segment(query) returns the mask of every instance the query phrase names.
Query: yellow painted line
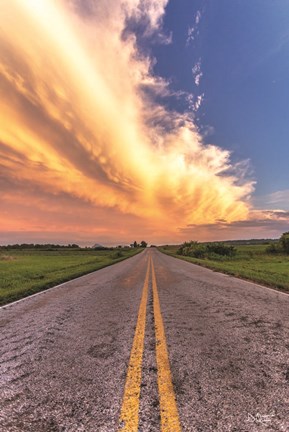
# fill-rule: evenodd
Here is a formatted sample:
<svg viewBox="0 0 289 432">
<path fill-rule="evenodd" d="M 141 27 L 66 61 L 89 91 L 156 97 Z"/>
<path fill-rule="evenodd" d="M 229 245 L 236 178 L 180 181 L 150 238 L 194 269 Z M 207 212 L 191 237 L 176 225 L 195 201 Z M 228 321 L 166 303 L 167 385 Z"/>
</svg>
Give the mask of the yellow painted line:
<svg viewBox="0 0 289 432">
<path fill-rule="evenodd" d="M 164 327 L 161 312 L 158 292 L 153 259 L 151 263 L 152 271 L 153 306 L 154 310 L 155 329 L 156 343 L 156 357 L 158 376 L 158 383 L 161 419 L 161 432 L 180 432 L 181 428 L 172 380 L 169 361 Z"/>
<path fill-rule="evenodd" d="M 128 368 L 121 411 L 119 421 L 119 431 L 126 432 L 138 432 L 139 412 L 139 403 L 142 372 L 142 362 L 144 346 L 145 329 L 146 321 L 146 312 L 148 293 L 149 276 L 150 266 L 150 259 L 148 263 L 141 301 L 138 314 L 138 318 L 133 343 Z"/>
</svg>

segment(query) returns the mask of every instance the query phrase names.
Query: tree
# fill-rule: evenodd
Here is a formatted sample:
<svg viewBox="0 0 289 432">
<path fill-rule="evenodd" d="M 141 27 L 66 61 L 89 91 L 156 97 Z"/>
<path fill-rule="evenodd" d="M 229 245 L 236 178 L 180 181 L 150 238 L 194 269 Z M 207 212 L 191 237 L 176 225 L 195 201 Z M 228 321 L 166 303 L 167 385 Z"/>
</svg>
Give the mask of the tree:
<svg viewBox="0 0 289 432">
<path fill-rule="evenodd" d="M 138 243 L 135 241 L 134 240 L 133 247 L 136 248 L 138 247 Z"/>
<path fill-rule="evenodd" d="M 147 241 L 146 243 L 143 239 L 143 241 L 141 241 L 140 247 L 142 248 L 146 248 L 147 246 Z"/>
<path fill-rule="evenodd" d="M 284 232 L 286 233 L 283 233 L 280 239 L 280 243 L 282 248 L 284 252 L 289 254 L 289 232 Z"/>
</svg>

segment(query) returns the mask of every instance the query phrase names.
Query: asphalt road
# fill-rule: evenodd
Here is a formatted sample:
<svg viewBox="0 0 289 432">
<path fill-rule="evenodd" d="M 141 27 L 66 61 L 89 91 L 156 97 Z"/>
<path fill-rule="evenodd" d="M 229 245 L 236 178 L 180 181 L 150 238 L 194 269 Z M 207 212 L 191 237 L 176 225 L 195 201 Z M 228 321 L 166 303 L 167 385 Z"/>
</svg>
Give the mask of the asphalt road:
<svg viewBox="0 0 289 432">
<path fill-rule="evenodd" d="M 0 309 L 0 432 L 83 431 L 87 432 L 140 431 L 244 432 L 289 431 L 289 296 L 285 294 L 187 263 L 164 255 L 153 248 L 134 257 L 30 298 Z"/>
</svg>

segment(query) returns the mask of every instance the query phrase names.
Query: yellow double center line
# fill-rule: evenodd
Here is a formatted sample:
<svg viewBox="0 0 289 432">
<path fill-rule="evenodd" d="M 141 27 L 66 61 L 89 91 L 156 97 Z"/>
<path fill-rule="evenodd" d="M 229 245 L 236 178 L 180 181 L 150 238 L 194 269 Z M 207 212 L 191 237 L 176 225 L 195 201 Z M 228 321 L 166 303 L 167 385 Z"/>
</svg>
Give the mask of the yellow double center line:
<svg viewBox="0 0 289 432">
<path fill-rule="evenodd" d="M 180 432 L 181 428 L 179 418 L 173 386 L 169 362 L 167 346 L 164 328 L 161 312 L 157 285 L 153 260 L 149 257 L 147 269 L 138 316 L 137 324 L 134 337 L 127 374 L 122 406 L 119 423 L 120 424 L 119 431 L 126 432 L 138 432 L 139 414 L 139 406 L 140 390 L 142 374 L 142 361 L 144 348 L 144 344 L 146 320 L 146 310 L 148 295 L 149 278 L 150 268 L 151 266 L 152 279 L 153 301 L 156 347 L 156 356 L 160 407 L 161 421 L 161 432 Z"/>
<path fill-rule="evenodd" d="M 119 430 L 127 432 L 138 432 L 139 401 L 142 370 L 142 361 L 144 346 L 145 329 L 146 319 L 146 309 L 148 294 L 149 273 L 150 267 L 150 260 L 149 260 L 140 304 L 137 323 L 128 368 L 122 405 L 120 417 L 120 428 Z"/>
</svg>

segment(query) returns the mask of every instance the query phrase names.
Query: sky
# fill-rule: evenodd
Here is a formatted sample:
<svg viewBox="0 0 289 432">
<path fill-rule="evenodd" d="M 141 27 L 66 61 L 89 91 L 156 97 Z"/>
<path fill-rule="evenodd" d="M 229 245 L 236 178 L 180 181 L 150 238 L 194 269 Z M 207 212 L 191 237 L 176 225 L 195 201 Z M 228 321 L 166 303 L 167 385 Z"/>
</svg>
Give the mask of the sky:
<svg viewBox="0 0 289 432">
<path fill-rule="evenodd" d="M 187 240 L 207 241 L 258 238 L 276 238 L 289 229 L 289 176 L 287 167 L 289 158 L 289 3 L 285 0 L 91 0 L 0 0 L 0 244 L 25 243 L 76 243 L 89 246 L 98 243 L 106 245 L 124 244 L 144 240 L 151 244 L 178 243 Z"/>
</svg>

